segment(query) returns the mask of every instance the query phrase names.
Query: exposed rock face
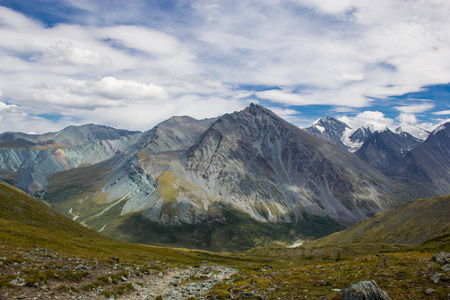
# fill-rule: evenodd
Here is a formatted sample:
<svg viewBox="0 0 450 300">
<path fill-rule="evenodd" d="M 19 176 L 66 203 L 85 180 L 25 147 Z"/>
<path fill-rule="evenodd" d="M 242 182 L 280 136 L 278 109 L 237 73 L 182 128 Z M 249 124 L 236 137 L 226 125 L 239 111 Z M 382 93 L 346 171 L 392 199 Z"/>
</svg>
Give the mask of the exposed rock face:
<svg viewBox="0 0 450 300">
<path fill-rule="evenodd" d="M 450 190 L 450 122 L 447 122 L 433 131 L 423 143 L 407 153 L 403 159 L 392 167 L 392 173 L 398 176 L 401 176 L 415 182 L 416 185 L 422 185 L 424 190 L 428 190 L 428 194 L 434 195 L 439 194 L 447 194 Z"/>
<path fill-rule="evenodd" d="M 137 133 L 136 131 L 129 131 L 100 125 L 88 124 L 89 125 L 75 126 L 69 126 L 59 132 L 53 133 L 48 133 L 39 135 L 10 132 L 0 134 L 0 144 L 2 148 L 26 148 L 36 146 L 72 147 L 91 142 L 94 140 L 114 140 L 119 138 Z"/>
<path fill-rule="evenodd" d="M 406 154 L 409 151 L 420 145 L 422 141 L 405 132 L 398 134 L 387 129 L 383 131 L 377 131 L 369 136 L 359 150 L 354 153 L 372 166 L 383 172 L 389 171 L 393 165 L 401 160 Z"/>
<path fill-rule="evenodd" d="M 303 212 L 323 216 L 327 215 L 345 224 L 349 224 L 385 209 L 392 204 L 383 197 L 389 194 L 394 188 L 386 177 L 355 158 L 352 154 L 331 143 L 325 142 L 286 122 L 268 110 L 256 105 L 252 105 L 243 111 L 225 115 L 217 120 L 188 151 L 182 161 L 184 168 L 195 178 L 195 182 L 208 190 L 214 195 L 220 195 L 224 201 L 249 213 L 257 219 L 275 221 L 282 220 L 288 222 L 300 217 Z"/>
<path fill-rule="evenodd" d="M 346 150 L 349 150 L 351 147 L 343 142 L 343 138 L 346 132 L 353 131 L 347 124 L 332 117 L 326 116 L 316 121 L 311 127 L 305 128 L 305 130 L 311 134 L 329 141 L 334 143 Z"/>
<path fill-rule="evenodd" d="M 336 300 L 389 300 L 391 299 L 386 292 L 380 289 L 374 280 L 369 281 L 364 281 L 353 284 L 337 293 L 337 295 L 333 298 Z"/>
<path fill-rule="evenodd" d="M 302 224 L 313 217 L 322 221 L 333 219 L 341 224 L 349 225 L 410 198 L 395 182 L 351 153 L 334 144 L 312 135 L 292 125 L 260 106 L 250 105 L 246 110 L 225 115 L 217 119 L 198 120 L 188 117 L 174 117 L 143 133 L 122 132 L 106 127 L 91 125 L 67 128 L 58 133 L 50 133 L 38 137 L 21 134 L 4 134 L 0 141 L 0 174 L 14 179 L 17 186 L 32 194 L 36 193 L 62 213 L 88 226 L 112 235 L 118 222 L 127 223 L 132 217 L 141 228 L 150 220 L 168 225 L 203 224 L 210 222 L 226 223 L 225 215 L 231 210 L 262 222 L 269 221 Z M 319 125 L 327 132 L 334 131 L 347 137 L 349 127 L 336 120 L 325 117 Z"/>
</svg>

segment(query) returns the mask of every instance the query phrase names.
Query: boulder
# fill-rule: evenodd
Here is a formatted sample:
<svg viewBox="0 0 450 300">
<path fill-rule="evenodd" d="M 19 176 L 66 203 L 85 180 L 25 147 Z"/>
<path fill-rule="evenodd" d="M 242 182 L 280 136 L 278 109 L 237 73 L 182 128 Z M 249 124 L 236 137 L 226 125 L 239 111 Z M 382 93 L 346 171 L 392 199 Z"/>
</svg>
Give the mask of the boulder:
<svg viewBox="0 0 450 300">
<path fill-rule="evenodd" d="M 348 288 L 340 290 L 334 297 L 335 300 L 391 300 L 391 299 L 386 292 L 380 289 L 374 280 L 369 281 L 364 281 L 352 284 Z"/>
<path fill-rule="evenodd" d="M 442 251 L 443 252 L 437 253 L 433 256 L 433 260 L 441 264 L 445 264 L 450 263 L 450 253 Z"/>
</svg>

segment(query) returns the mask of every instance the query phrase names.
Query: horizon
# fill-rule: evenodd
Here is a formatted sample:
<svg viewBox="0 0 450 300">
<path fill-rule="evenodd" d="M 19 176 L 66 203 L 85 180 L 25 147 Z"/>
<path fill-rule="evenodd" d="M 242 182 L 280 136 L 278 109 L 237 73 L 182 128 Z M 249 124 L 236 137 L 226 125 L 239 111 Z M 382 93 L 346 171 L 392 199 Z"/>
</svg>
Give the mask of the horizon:
<svg viewBox="0 0 450 300">
<path fill-rule="evenodd" d="M 96 126 L 101 126 L 108 127 L 119 130 L 126 130 L 132 132 L 144 132 L 150 130 L 159 125 L 167 121 L 172 118 L 181 118 L 183 117 L 194 118 L 188 115 L 175 115 L 166 119 L 152 127 L 144 130 L 131 130 L 127 128 L 120 127 L 116 127 L 108 125 L 98 123 L 76 124 L 70 124 L 58 130 L 39 133 L 33 132 L 18 132 L 10 131 L 0 132 L 0 134 L 11 133 L 21 133 L 29 135 L 41 135 L 51 133 L 58 133 L 69 127 Z M 374 131 L 381 132 L 385 130 L 389 130 L 392 132 L 397 133 L 397 129 L 401 129 L 401 132 L 406 132 L 411 134 L 417 138 L 424 140 L 433 132 L 440 127 L 444 125 L 450 121 L 448 120 L 440 124 L 430 130 L 418 127 L 420 134 L 416 135 L 408 131 L 404 130 L 401 126 L 393 127 L 386 126 L 384 127 L 376 126 L 370 123 L 367 123 L 356 128 L 350 127 L 353 132 L 360 128 L 365 127 L 372 127 Z M 306 128 L 314 125 L 320 120 L 324 118 L 330 117 L 338 121 L 342 121 L 335 118 L 331 116 L 324 116 L 317 119 L 309 125 L 304 127 L 300 127 L 296 125 L 291 123 L 293 125 L 301 129 L 305 129 Z M 252 104 L 263 107 L 265 109 L 269 109 L 259 104 L 252 103 L 248 106 L 237 111 L 231 112 L 229 113 L 237 113 L 242 111 L 248 108 Z M 195 119 L 199 121 L 209 119 L 219 118 L 224 115 L 219 116 L 199 119 L 193 118 Z M 347 126 L 349 125 L 344 122 Z"/>
<path fill-rule="evenodd" d="M 300 128 L 309 126 L 320 117 L 331 116 L 355 128 L 371 123 L 377 128 L 401 128 L 417 136 L 416 126 L 429 131 L 450 120 L 450 19 L 450 1 L 380 1 L 375 8 L 367 1 L 298 0 L 294 1 L 135 1 L 128 3 L 113 1 L 0 0 L 0 59 L 3 67 L 0 71 L 0 132 L 34 132 L 38 134 L 60 130 L 70 125 L 98 124 L 135 131 L 144 131 L 173 116 L 186 115 L 198 119 L 214 117 L 240 110 L 252 103 L 260 104 Z"/>
</svg>

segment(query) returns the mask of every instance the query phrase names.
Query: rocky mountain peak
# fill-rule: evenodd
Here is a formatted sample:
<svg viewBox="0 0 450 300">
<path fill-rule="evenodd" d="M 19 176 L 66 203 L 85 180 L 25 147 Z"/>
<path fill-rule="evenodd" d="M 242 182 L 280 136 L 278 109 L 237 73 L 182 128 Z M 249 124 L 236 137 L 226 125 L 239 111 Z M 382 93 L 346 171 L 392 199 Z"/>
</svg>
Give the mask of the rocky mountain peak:
<svg viewBox="0 0 450 300">
<path fill-rule="evenodd" d="M 252 103 L 242 111 L 245 113 L 247 113 L 252 115 L 255 116 L 259 114 L 266 114 L 266 115 L 271 113 L 270 110 L 267 109 L 262 106 Z"/>
</svg>

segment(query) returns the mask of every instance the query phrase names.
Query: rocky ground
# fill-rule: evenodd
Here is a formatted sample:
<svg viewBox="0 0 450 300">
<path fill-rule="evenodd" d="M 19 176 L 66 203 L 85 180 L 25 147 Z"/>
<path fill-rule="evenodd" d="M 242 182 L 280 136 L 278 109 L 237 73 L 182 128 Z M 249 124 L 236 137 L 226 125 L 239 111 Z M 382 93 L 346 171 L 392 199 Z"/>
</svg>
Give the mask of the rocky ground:
<svg viewBox="0 0 450 300">
<path fill-rule="evenodd" d="M 65 257 L 46 249 L 35 248 L 35 250 L 26 252 L 16 251 L 13 256 L 4 251 L 0 257 L 0 299 L 116 299 L 187 299 L 191 298 L 200 299 L 204 298 L 215 284 L 221 282 L 237 272 L 237 270 L 229 267 L 219 266 L 205 261 L 195 266 L 181 265 L 175 265 L 157 261 L 145 265 L 129 264 L 120 261 L 120 258 L 114 257 L 107 261 L 91 260 L 80 258 Z"/>
<path fill-rule="evenodd" d="M 240 270 L 203 261 L 195 265 L 186 265 L 155 261 L 140 263 L 123 261 L 118 256 L 107 259 L 89 259 L 77 257 L 68 257 L 37 246 L 34 250 L 6 249 L 0 245 L 0 299 L 129 299 L 133 300 L 154 299 L 306 299 L 331 299 L 360 291 L 364 292 L 373 285 L 376 289 L 369 292 L 386 296 L 378 299 L 450 299 L 450 253 L 446 252 L 435 253 L 411 252 L 368 255 L 347 259 L 317 263 L 313 262 L 298 264 L 292 263 L 275 266 L 265 265 L 248 266 Z"/>
</svg>

